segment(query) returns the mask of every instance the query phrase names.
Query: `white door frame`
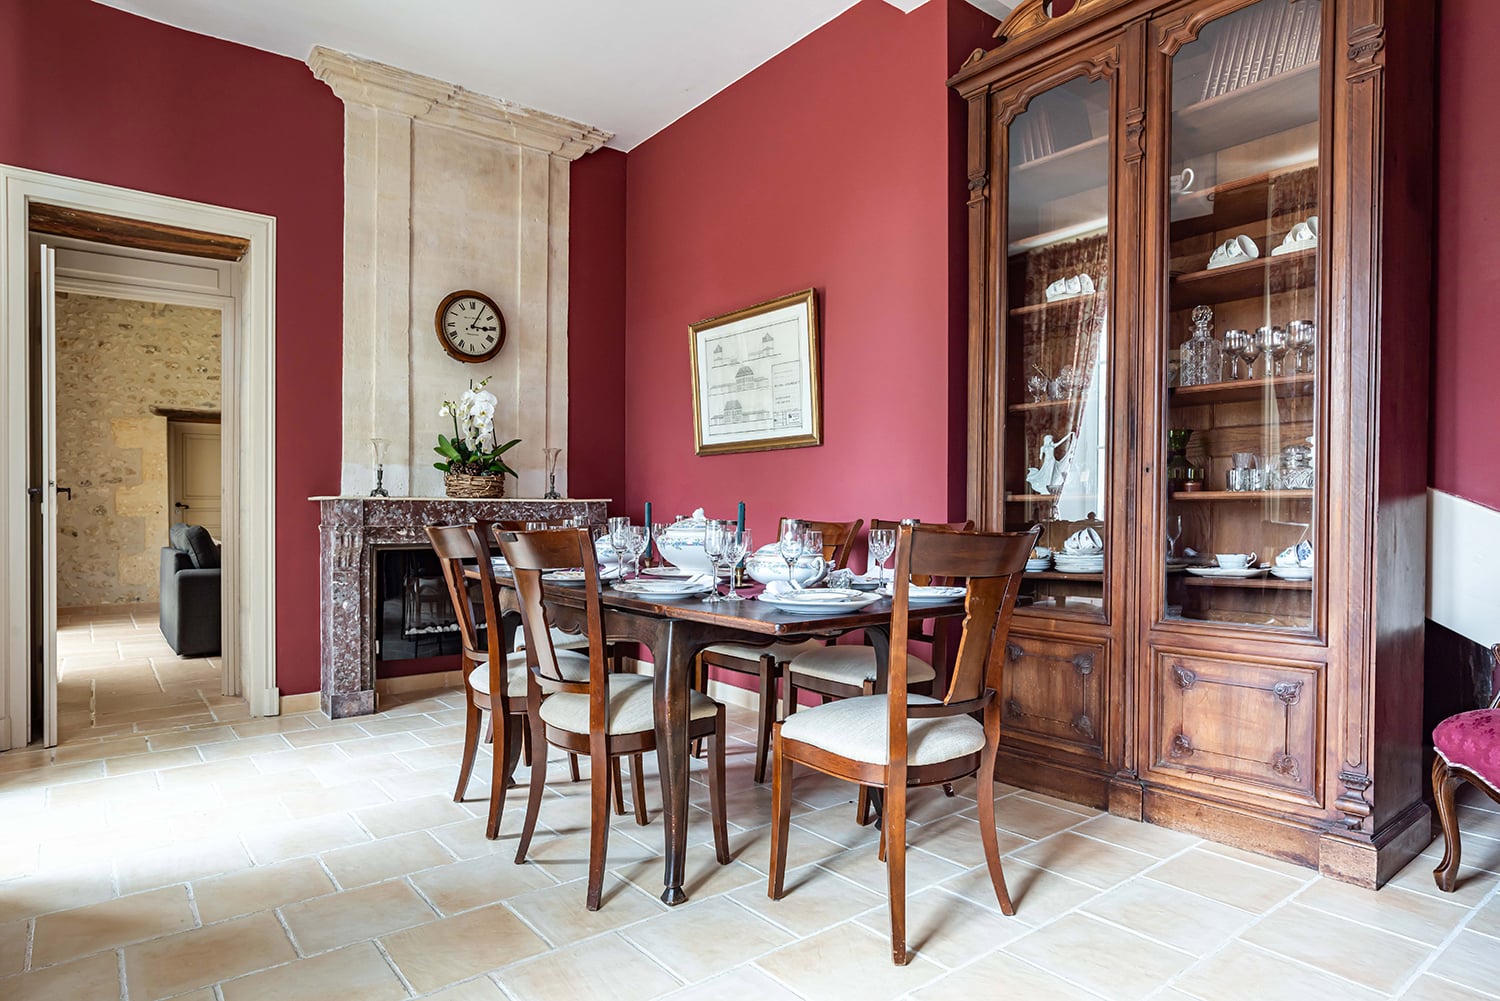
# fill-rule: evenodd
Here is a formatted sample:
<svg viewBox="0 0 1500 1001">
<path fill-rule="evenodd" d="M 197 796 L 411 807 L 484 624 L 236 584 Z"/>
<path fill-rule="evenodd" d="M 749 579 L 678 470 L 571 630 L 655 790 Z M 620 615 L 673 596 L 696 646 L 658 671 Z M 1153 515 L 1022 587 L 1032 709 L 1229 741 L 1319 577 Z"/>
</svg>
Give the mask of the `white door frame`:
<svg viewBox="0 0 1500 1001">
<path fill-rule="evenodd" d="M 253 716 L 277 715 L 279 708 L 275 656 L 275 218 L 9 166 L 0 165 L 0 397 L 3 401 L 4 430 L 0 432 L 0 539 L 7 557 L 7 572 L 0 576 L 0 640 L 4 651 L 0 681 L 0 750 L 26 744 L 30 738 L 30 673 L 32 640 L 29 634 L 28 514 L 27 481 L 29 390 L 27 374 L 28 213 L 32 201 L 243 238 L 250 243 L 239 272 L 237 336 L 233 352 L 226 345 L 222 372 L 226 426 L 224 481 L 226 516 L 223 597 L 226 613 L 225 653 L 239 662 L 244 694 Z"/>
</svg>

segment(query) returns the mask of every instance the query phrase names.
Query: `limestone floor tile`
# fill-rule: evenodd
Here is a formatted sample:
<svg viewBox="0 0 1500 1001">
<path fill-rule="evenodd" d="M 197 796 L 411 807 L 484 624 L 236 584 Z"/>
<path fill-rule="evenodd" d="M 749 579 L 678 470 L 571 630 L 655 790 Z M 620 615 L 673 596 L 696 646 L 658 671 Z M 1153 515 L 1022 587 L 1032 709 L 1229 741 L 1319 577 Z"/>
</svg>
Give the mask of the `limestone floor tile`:
<svg viewBox="0 0 1500 1001">
<path fill-rule="evenodd" d="M 957 815 L 919 826 L 908 826 L 905 838 L 909 847 L 917 847 L 943 858 L 961 867 L 967 868 L 985 861 L 983 841 L 978 821 L 966 815 Z M 1029 840 L 1004 830 L 997 830 L 998 854 L 1004 856 L 1030 844 Z"/>
<path fill-rule="evenodd" d="M 394 880 L 358 889 L 345 891 L 282 907 L 282 917 L 301 953 L 309 955 L 370 939 L 432 920 L 438 915 L 405 880 Z"/>
<path fill-rule="evenodd" d="M 1005 997 L 1051 1001 L 1098 1001 L 1099 996 L 1028 963 L 1005 951 L 990 954 L 912 994 L 915 1001 L 951 1001 L 964 998 L 977 999 L 998 996 L 1002 989 Z"/>
<path fill-rule="evenodd" d="M 151 751 L 159 751 L 177 748 L 197 746 L 235 741 L 236 737 L 234 731 L 227 726 L 197 728 L 154 734 L 147 739 Z"/>
<path fill-rule="evenodd" d="M 1489 935 L 1500 939 L 1500 896 L 1492 896 L 1486 903 L 1475 912 L 1466 929 Z"/>
<path fill-rule="evenodd" d="M 528 892 L 556 885 L 554 880 L 537 866 L 516 865 L 509 854 L 494 854 L 471 860 L 447 864 L 411 875 L 411 882 L 423 896 L 447 916 L 515 897 Z M 427 838 L 447 862 L 448 857 L 436 843 Z M 388 842 L 382 841 L 365 847 L 373 848 Z M 408 835 L 413 838 L 427 835 Z"/>
<path fill-rule="evenodd" d="M 1455 891 L 1447 892 L 1438 888 L 1433 875 L 1436 859 L 1420 855 L 1389 881 L 1387 886 L 1396 886 L 1462 905 L 1471 907 L 1481 902 L 1500 882 L 1500 874 L 1478 868 L 1471 863 L 1470 853 L 1466 850 L 1461 861 Z"/>
<path fill-rule="evenodd" d="M 296 790 L 280 798 L 291 818 L 297 820 L 337 813 L 342 813 L 360 808 L 391 803 L 391 797 L 378 787 L 368 782 L 352 782 L 330 787 Z"/>
<path fill-rule="evenodd" d="M 850 848 L 877 843 L 880 830 L 874 824 L 860 825 L 856 823 L 853 809 L 846 805 L 840 805 L 819 810 L 792 810 L 791 821 L 799 830 L 811 832 L 845 848 Z M 740 819 L 754 821 L 741 826 L 748 828 L 768 823 L 772 817 L 768 809 L 764 813 Z"/>
<path fill-rule="evenodd" d="M 763 873 L 769 873 L 770 843 L 771 826 L 767 825 L 738 832 L 730 832 L 730 856 Z M 829 858 L 840 853 L 841 846 L 801 828 L 789 831 L 787 846 L 787 864 L 790 869 Z"/>
<path fill-rule="evenodd" d="M 695 983 L 720 974 L 792 941 L 790 934 L 721 895 L 699 902 L 693 901 L 623 930 L 621 935 L 685 983 Z"/>
<path fill-rule="evenodd" d="M 1192 954 L 1172 948 L 1080 913 L 1073 912 L 1006 945 L 1004 951 L 1112 1001 L 1133 1001 L 1144 997 L 1188 967 L 1195 960 Z"/>
<path fill-rule="evenodd" d="M 102 759 L 120 755 L 145 753 L 152 749 L 145 736 L 129 736 L 116 739 L 99 741 L 90 743 L 58 746 L 53 759 L 59 764 Z"/>
<path fill-rule="evenodd" d="M 273 825 L 244 832 L 242 836 L 245 844 L 258 864 L 266 864 L 372 840 L 368 833 L 348 815 L 338 814 L 324 817 Z"/>
<path fill-rule="evenodd" d="M 80 960 L 6 978 L 0 981 L 0 996 L 9 1001 L 102 1001 L 113 1001 L 121 997 L 118 960 L 115 952 L 103 952 Z"/>
<path fill-rule="evenodd" d="M 505 969 L 497 974 L 498 981 L 515 1001 L 553 1001 L 560 998 L 588 998 L 600 1001 L 646 1001 L 678 988 L 681 982 L 617 935 L 609 935 L 568 947 Z"/>
<path fill-rule="evenodd" d="M 266 717 L 233 724 L 229 728 L 240 738 L 276 733 L 298 732 L 312 729 L 313 725 L 305 715 L 285 715 L 274 717 Z"/>
<path fill-rule="evenodd" d="M 551 835 L 538 831 L 531 843 L 527 857 L 527 864 L 538 866 L 559 882 L 567 882 L 587 876 L 589 853 L 589 840 L 586 834 Z M 660 849 L 648 849 L 622 832 L 624 822 L 614 824 L 608 841 L 606 856 L 606 870 L 658 857 Z M 466 822 L 483 836 L 483 824 L 475 818 Z M 514 853 L 516 841 L 507 837 L 499 843 Z M 690 847 L 688 864 L 692 865 L 692 851 Z"/>
<path fill-rule="evenodd" d="M 1313 965 L 1349 980 L 1386 993 L 1394 992 L 1428 956 L 1428 949 L 1421 944 L 1388 932 L 1349 922 L 1337 923 L 1337 935 L 1329 935 L 1330 922 L 1327 915 L 1293 902 L 1268 915 L 1242 935 L 1242 940 L 1268 950 Z M 1500 959 L 1495 968 L 1500 973 Z"/>
<path fill-rule="evenodd" d="M 510 1001 L 498 985 L 486 976 L 474 979 L 423 996 L 423 1001 Z"/>
<path fill-rule="evenodd" d="M 290 746 L 284 737 L 278 733 L 271 733 L 237 740 L 226 744 L 210 744 L 199 749 L 205 761 L 219 761 L 228 759 L 256 757 L 288 750 Z"/>
<path fill-rule="evenodd" d="M 95 863 L 81 867 L 43 872 L 7 881 L 0 890 L 0 923 L 22 918 L 89 905 L 114 898 L 116 894 L 112 869 L 108 863 Z"/>
<path fill-rule="evenodd" d="M 325 852 L 319 857 L 343 889 L 350 889 L 452 863 L 454 856 L 425 831 L 397 836 Z"/>
<path fill-rule="evenodd" d="M 152 752 L 108 759 L 106 763 L 106 776 L 113 776 L 197 764 L 206 759 L 197 747 L 185 747 L 171 750 Z"/>
<path fill-rule="evenodd" d="M 1231 942 L 1228 946 L 1204 959 L 1177 979 L 1175 987 L 1201 1001 L 1266 1001 L 1270 999 L 1326 998 L 1341 1001 L 1373 1001 L 1386 996 L 1319 970 L 1299 964 L 1240 942 Z"/>
<path fill-rule="evenodd" d="M 1400 997 L 1402 1001 L 1490 1001 L 1495 995 L 1476 991 L 1434 976 L 1425 975 L 1417 978 Z"/>
<path fill-rule="evenodd" d="M 342 741 L 339 746 L 344 753 L 352 757 L 363 757 L 417 749 L 425 746 L 416 736 L 406 733 L 394 733 L 360 739 Z"/>
<path fill-rule="evenodd" d="M 1011 856 L 1032 864 L 1103 889 L 1111 888 L 1154 864 L 1156 860 L 1141 853 L 1065 831 L 1019 850 Z"/>
<path fill-rule="evenodd" d="M 1323 878 L 1312 883 L 1295 898 L 1295 903 L 1413 939 L 1430 946 L 1439 945 L 1469 912 L 1461 905 L 1396 886 L 1387 886 L 1377 892 Z"/>
<path fill-rule="evenodd" d="M 153 793 L 159 789 L 156 776 L 150 773 L 139 773 L 121 777 L 109 777 L 71 783 L 50 788 L 48 794 L 49 805 L 53 807 L 82 806 L 92 809 L 100 809 L 113 802 L 132 800 L 144 794 Z M 137 755 L 134 757 L 145 757 L 150 755 Z"/>
<path fill-rule="evenodd" d="M 1070 804 L 1076 809 L 1065 809 L 1058 805 L 1063 801 L 1034 799 L 1024 794 L 1005 796 L 995 802 L 996 827 L 1030 840 L 1040 839 L 1078 825 L 1088 820 L 1088 816 L 1080 812 L 1085 808 Z M 963 812 L 962 816 L 977 819 L 978 807 L 973 806 Z"/>
<path fill-rule="evenodd" d="M 547 951 L 548 945 L 505 907 L 499 904 L 422 925 L 384 938 L 380 942 L 409 984 L 419 993 L 427 993 L 496 968 Z"/>
<path fill-rule="evenodd" d="M 592 912 L 586 909 L 586 880 L 578 880 L 545 888 L 510 898 L 508 906 L 554 944 L 573 942 L 585 937 L 616 929 L 662 914 L 667 909 L 660 901 L 611 873 L 605 873 L 601 906 Z"/>
<path fill-rule="evenodd" d="M 1470 988 L 1493 993 L 1500 982 L 1500 939 L 1477 932 L 1465 930 L 1447 944 L 1432 963 L 1427 972 Z"/>
<path fill-rule="evenodd" d="M 175 844 L 120 858 L 116 863 L 116 874 L 120 893 L 125 894 L 235 871 L 249 867 L 250 859 L 239 839 L 228 834 L 187 844 Z"/>
<path fill-rule="evenodd" d="M 466 819 L 470 816 L 448 796 L 432 795 L 421 798 L 383 804 L 356 810 L 353 815 L 370 833 L 379 838 L 440 826 Z"/>
<path fill-rule="evenodd" d="M 1221 901 L 1254 913 L 1264 913 L 1297 891 L 1303 884 L 1294 879 L 1256 867 L 1196 847 L 1168 860 L 1150 871 L 1148 877 Z"/>
<path fill-rule="evenodd" d="M 920 956 L 912 956 L 906 966 L 893 965 L 889 936 L 876 934 L 858 924 L 851 922 L 839 925 L 766 955 L 755 961 L 756 966 L 808 1001 L 845 1001 L 851 999 L 874 1001 L 896 998 L 932 983 L 945 972 L 942 967 Z"/>
<path fill-rule="evenodd" d="M 334 892 L 335 887 L 316 860 L 304 858 L 275 864 L 260 866 L 237 873 L 204 879 L 193 883 L 194 899 L 203 923 L 211 923 L 317 897 Z"/>
<path fill-rule="evenodd" d="M 844 922 L 884 903 L 884 886 L 876 888 L 879 892 L 860 886 L 816 864 L 788 870 L 784 880 L 784 896 L 777 901 L 768 897 L 765 877 L 730 894 L 733 900 L 797 935 L 807 936 Z"/>
<path fill-rule="evenodd" d="M 1249 925 L 1253 919 L 1250 914 L 1232 906 L 1154 880 L 1136 879 L 1127 882 L 1085 903 L 1081 911 L 1130 929 L 1159 942 L 1193 954 L 1200 954 L 1218 948 Z"/>
<path fill-rule="evenodd" d="M 226 787 L 238 793 L 238 783 L 243 780 L 255 778 L 261 775 L 251 762 L 243 759 L 230 759 L 171 769 L 158 774 L 159 786 L 164 793 L 186 796 L 205 795 L 205 789 L 217 792 L 221 801 Z"/>
<path fill-rule="evenodd" d="M 38 918 L 35 923 L 30 966 L 36 969 L 136 942 L 190 929 L 196 925 L 185 886 L 176 886 L 119 898 Z"/>
<path fill-rule="evenodd" d="M 373 943 L 364 942 L 308 959 L 301 960 L 230 981 L 221 986 L 224 1001 L 324 1001 L 333 997 L 343 1001 L 401 1001 L 410 995 Z"/>
<path fill-rule="evenodd" d="M 667 995 L 668 1001 L 799 1001 L 798 996 L 753 966 L 741 967 Z"/>
<path fill-rule="evenodd" d="M 880 861 L 876 847 L 872 845 L 866 848 L 851 850 L 820 863 L 826 868 L 861 885 L 884 892 L 888 884 L 886 863 Z M 912 894 L 964 871 L 961 867 L 920 849 L 907 850 L 905 878 L 907 893 Z"/>
<path fill-rule="evenodd" d="M 30 922 L 24 919 L 20 919 L 0 924 L 0 978 L 7 977 L 22 971 L 25 963 L 30 931 Z"/>
<path fill-rule="evenodd" d="M 908 950 L 951 968 L 962 966 L 1029 932 L 1029 927 L 940 888 L 929 888 L 906 899 L 906 937 Z M 890 907 L 885 902 L 858 917 L 858 922 L 876 934 L 890 936 Z"/>
<path fill-rule="evenodd" d="M 1109 814 L 1101 814 L 1074 827 L 1073 832 L 1159 858 L 1168 857 L 1200 843 L 1201 839 L 1157 825 L 1135 821 Z"/>
<path fill-rule="evenodd" d="M 137 998 L 156 999 L 210 985 L 292 960 L 296 954 L 281 925 L 272 914 L 264 913 L 215 924 L 125 948 L 125 965 L 129 995 L 133 1001 Z"/>
<path fill-rule="evenodd" d="M 694 901 L 733 891 L 748 884 L 765 885 L 766 875 L 741 862 L 733 861 L 726 865 L 719 865 L 710 844 L 690 845 L 682 885 L 689 898 Z M 664 889 L 664 863 L 661 856 L 610 867 L 614 873 L 628 880 L 648 895 L 659 897 Z"/>
</svg>

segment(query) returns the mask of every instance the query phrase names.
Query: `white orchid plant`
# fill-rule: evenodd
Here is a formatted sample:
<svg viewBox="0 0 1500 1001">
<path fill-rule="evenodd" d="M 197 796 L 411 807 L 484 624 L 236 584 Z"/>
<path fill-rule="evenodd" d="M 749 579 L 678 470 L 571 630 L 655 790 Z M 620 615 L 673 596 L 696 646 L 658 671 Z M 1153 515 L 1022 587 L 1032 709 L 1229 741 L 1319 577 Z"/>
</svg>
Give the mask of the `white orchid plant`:
<svg viewBox="0 0 1500 1001">
<path fill-rule="evenodd" d="M 443 401 L 439 416 L 453 419 L 454 433 L 452 438 L 440 434 L 435 450 L 444 460 L 433 464 L 440 471 L 478 475 L 516 475 L 516 471 L 506 464 L 501 456 L 521 441 L 518 437 L 500 446 L 495 434 L 494 417 L 497 398 L 485 388 L 490 380 L 486 378 L 476 385 L 472 382 L 457 402 Z"/>
</svg>

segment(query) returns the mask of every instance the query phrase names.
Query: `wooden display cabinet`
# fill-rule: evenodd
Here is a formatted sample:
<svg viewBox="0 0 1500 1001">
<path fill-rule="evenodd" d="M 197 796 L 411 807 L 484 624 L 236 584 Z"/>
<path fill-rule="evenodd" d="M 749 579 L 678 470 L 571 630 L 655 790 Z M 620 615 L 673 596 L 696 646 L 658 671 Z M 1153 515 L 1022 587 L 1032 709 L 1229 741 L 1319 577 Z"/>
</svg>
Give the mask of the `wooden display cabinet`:
<svg viewBox="0 0 1500 1001">
<path fill-rule="evenodd" d="M 974 53 L 951 82 L 969 105 L 970 514 L 983 529 L 1043 527 L 1043 543 L 1054 551 L 1098 533 L 1104 553 L 1028 572 L 1008 647 L 1000 778 L 1302 863 L 1342 879 L 1377 887 L 1429 842 L 1431 820 L 1422 799 L 1421 714 L 1430 263 L 1421 252 L 1431 231 L 1433 14 L 1427 5 L 1352 0 L 1023 0 L 998 31 L 996 48 Z M 1256 554 L 1250 572 L 1227 575 L 1210 565 L 1216 554 Z M 1211 365 L 1192 329 L 1202 323 L 1225 357 Z M 1277 555 L 1302 543 L 1303 566 L 1276 568 Z M 1169 455 L 1168 431 L 1187 450 Z"/>
</svg>

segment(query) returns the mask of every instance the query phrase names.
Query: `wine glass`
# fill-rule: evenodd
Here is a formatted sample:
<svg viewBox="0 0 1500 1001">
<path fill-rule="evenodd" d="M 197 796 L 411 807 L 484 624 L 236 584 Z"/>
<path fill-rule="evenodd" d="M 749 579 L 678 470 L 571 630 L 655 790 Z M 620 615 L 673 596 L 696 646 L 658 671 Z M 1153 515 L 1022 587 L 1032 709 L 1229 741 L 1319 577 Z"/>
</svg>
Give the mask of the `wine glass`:
<svg viewBox="0 0 1500 1001">
<path fill-rule="evenodd" d="M 719 563 L 725 554 L 726 544 L 726 523 L 718 520 L 708 520 L 705 525 L 704 551 L 711 564 L 712 589 L 710 595 L 702 600 L 709 603 L 725 600 L 719 596 L 717 579 Z"/>
<path fill-rule="evenodd" d="M 649 534 L 646 526 L 630 525 L 626 535 L 627 552 L 632 562 L 632 579 L 639 579 L 641 559 L 647 548 L 649 540 Z"/>
<path fill-rule="evenodd" d="M 630 524 L 628 517 L 610 517 L 607 521 L 607 529 L 610 543 L 614 551 L 616 560 L 616 579 L 623 580 L 624 568 L 624 555 L 627 549 L 627 537 Z"/>
<path fill-rule="evenodd" d="M 1252 378 L 1254 374 L 1254 365 L 1262 350 L 1259 338 L 1247 332 L 1240 349 L 1240 356 L 1247 362 L 1246 378 Z"/>
<path fill-rule="evenodd" d="M 1284 373 L 1283 361 L 1290 348 L 1287 331 L 1279 326 L 1271 327 L 1268 351 L 1271 360 L 1270 365 L 1274 367 L 1274 377 L 1281 377 Z"/>
<path fill-rule="evenodd" d="M 650 527 L 652 538 L 654 543 L 655 555 L 659 566 L 666 566 L 669 562 L 665 557 L 662 547 L 662 543 L 664 538 L 674 526 L 672 523 L 654 522 Z"/>
<path fill-rule="evenodd" d="M 1240 370 L 1241 355 L 1248 335 L 1247 331 L 1240 329 L 1230 329 L 1225 331 L 1224 340 L 1225 350 L 1230 362 L 1230 381 L 1241 379 Z"/>
<path fill-rule="evenodd" d="M 895 531 L 890 529 L 872 529 L 869 534 L 869 560 L 877 567 L 879 584 L 883 587 L 884 581 L 884 563 L 891 556 L 895 546 Z"/>
<path fill-rule="evenodd" d="M 729 584 L 730 588 L 729 593 L 721 600 L 730 601 L 743 600 L 743 596 L 738 595 L 734 569 L 750 550 L 752 539 L 750 530 L 734 530 L 725 528 L 725 556 L 730 568 Z"/>
<path fill-rule="evenodd" d="M 1168 519 L 1167 539 L 1168 543 L 1168 562 L 1176 561 L 1176 543 L 1181 537 L 1183 529 L 1181 515 L 1171 515 Z"/>
<path fill-rule="evenodd" d="M 794 565 L 805 550 L 804 534 L 805 528 L 802 522 L 792 519 L 788 519 L 782 524 L 780 537 L 778 541 L 778 550 L 787 565 L 787 581 L 789 586 L 797 587 L 794 575 Z"/>
</svg>

